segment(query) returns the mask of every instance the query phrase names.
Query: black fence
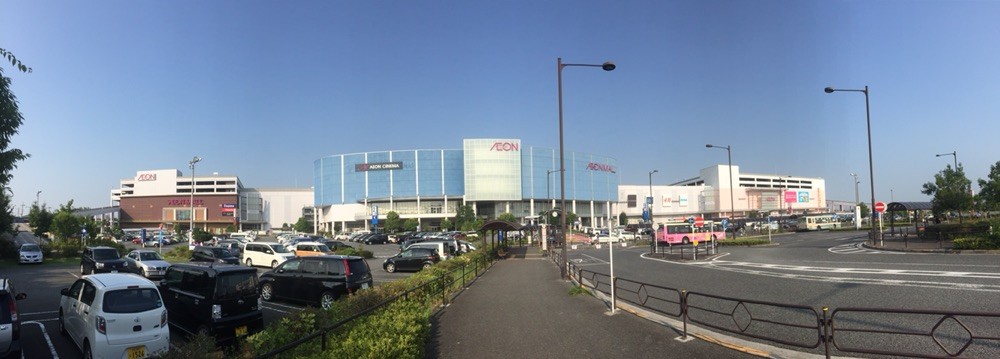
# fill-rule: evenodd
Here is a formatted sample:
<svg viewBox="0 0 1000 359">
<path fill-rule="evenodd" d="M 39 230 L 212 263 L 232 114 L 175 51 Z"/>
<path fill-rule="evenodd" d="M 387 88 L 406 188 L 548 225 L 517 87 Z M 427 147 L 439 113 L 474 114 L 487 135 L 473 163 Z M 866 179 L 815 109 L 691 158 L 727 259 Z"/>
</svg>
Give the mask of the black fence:
<svg viewBox="0 0 1000 359">
<path fill-rule="evenodd" d="M 689 291 L 614 277 L 614 292 L 612 296 L 612 279 L 606 274 L 580 269 L 569 263 L 571 279 L 582 286 L 645 310 L 682 321 L 682 334 L 687 338 L 689 322 L 720 331 L 808 351 L 820 350 L 828 358 L 835 352 L 923 358 L 1000 358 L 1000 313 L 894 309 L 842 308 L 830 311 L 826 306 L 817 311 L 814 307 L 736 298 Z M 561 259 L 556 252 L 552 258 L 557 265 L 561 265 Z"/>
<path fill-rule="evenodd" d="M 331 333 L 355 320 L 366 316 L 387 307 L 397 301 L 419 298 L 428 304 L 439 304 L 444 307 L 463 289 L 472 281 L 480 276 L 495 263 L 495 258 L 488 256 L 480 260 L 476 260 L 397 295 L 330 325 L 322 328 L 297 340 L 255 357 L 258 359 L 273 358 L 292 350 L 305 343 L 316 340 L 320 340 L 320 347 L 323 352 L 327 349 L 328 339 Z"/>
</svg>

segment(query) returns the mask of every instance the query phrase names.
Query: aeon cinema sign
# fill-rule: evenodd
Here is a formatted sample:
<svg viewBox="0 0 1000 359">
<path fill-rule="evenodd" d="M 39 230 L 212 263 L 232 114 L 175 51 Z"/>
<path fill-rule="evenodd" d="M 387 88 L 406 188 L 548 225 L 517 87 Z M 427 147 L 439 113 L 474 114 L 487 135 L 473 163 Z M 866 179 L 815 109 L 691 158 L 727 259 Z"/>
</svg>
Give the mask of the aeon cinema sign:
<svg viewBox="0 0 1000 359">
<path fill-rule="evenodd" d="M 503 141 L 495 141 L 490 148 L 490 151 L 510 152 L 512 151 L 516 152 L 519 151 L 519 143 L 515 142 Z"/>
<path fill-rule="evenodd" d="M 616 173 L 614 167 L 610 165 L 606 164 L 597 163 L 589 162 L 587 168 L 588 170 L 606 172 L 612 173 Z"/>
</svg>

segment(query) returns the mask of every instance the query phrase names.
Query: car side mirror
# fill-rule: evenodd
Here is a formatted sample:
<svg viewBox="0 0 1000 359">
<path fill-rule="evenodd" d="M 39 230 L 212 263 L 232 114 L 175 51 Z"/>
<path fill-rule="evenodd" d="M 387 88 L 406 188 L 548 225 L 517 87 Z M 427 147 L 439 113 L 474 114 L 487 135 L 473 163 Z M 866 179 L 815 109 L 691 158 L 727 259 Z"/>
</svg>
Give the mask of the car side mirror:
<svg viewBox="0 0 1000 359">
<path fill-rule="evenodd" d="M 22 300 L 27 298 L 27 294 L 22 292 L 23 293 L 18 293 L 15 297 L 16 300 Z"/>
<path fill-rule="evenodd" d="M 68 288 L 63 288 L 62 290 L 61 288 L 60 294 L 63 296 L 68 296 L 69 290 Z"/>
<path fill-rule="evenodd" d="M 275 253 L 271 250 L 266 250 L 265 254 L 266 253 L 269 254 L 273 254 Z"/>
</svg>

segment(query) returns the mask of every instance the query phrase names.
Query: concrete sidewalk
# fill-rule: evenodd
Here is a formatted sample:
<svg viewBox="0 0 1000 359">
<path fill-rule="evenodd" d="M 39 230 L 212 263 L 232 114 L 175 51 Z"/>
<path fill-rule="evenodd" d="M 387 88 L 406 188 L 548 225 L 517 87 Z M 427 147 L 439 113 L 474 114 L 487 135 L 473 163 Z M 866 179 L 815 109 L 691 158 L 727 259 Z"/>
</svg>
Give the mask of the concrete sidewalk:
<svg viewBox="0 0 1000 359">
<path fill-rule="evenodd" d="M 426 349 L 426 357 L 431 358 L 634 358 L 651 357 L 704 358 L 753 358 L 754 356 L 695 339 L 687 342 L 675 340 L 681 333 L 622 311 L 612 316 L 605 303 L 589 295 L 570 295 L 571 282 L 561 280 L 558 267 L 549 259 L 534 255 L 535 248 L 527 248 L 528 252 L 497 263 L 432 320 L 432 333 Z"/>
</svg>

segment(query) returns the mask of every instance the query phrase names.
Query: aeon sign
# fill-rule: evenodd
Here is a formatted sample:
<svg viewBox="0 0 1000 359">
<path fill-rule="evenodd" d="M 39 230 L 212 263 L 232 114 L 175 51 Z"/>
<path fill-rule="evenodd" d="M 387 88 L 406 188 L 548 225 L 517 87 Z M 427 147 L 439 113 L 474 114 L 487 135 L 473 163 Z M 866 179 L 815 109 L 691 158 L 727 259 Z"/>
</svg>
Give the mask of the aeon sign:
<svg viewBox="0 0 1000 359">
<path fill-rule="evenodd" d="M 614 167 L 610 165 L 590 162 L 587 167 L 588 170 L 597 171 L 607 172 L 612 173 L 616 173 Z"/>
<path fill-rule="evenodd" d="M 137 176 L 136 180 L 139 181 L 156 181 L 157 177 L 155 173 L 142 173 Z"/>
<path fill-rule="evenodd" d="M 497 141 L 493 143 L 489 151 L 500 151 L 504 152 L 513 151 L 519 151 L 519 143 L 513 142 L 501 141 Z"/>
</svg>

